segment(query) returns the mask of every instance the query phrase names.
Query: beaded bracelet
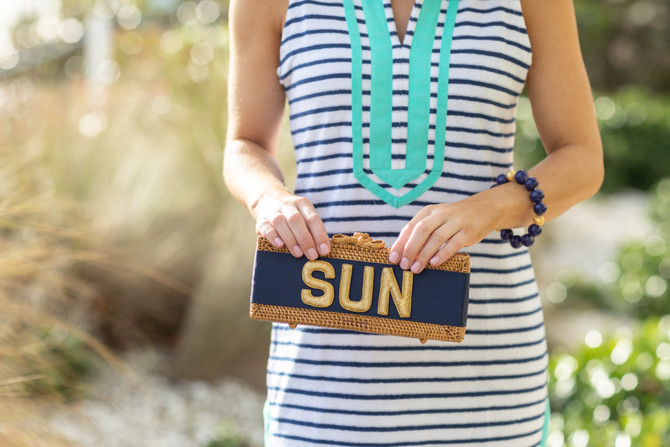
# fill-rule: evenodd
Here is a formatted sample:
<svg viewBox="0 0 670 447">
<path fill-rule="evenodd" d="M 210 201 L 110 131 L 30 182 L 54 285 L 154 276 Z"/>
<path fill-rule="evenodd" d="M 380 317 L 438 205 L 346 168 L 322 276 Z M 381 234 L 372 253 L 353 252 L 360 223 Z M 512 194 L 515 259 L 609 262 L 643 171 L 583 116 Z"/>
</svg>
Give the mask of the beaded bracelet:
<svg viewBox="0 0 670 447">
<path fill-rule="evenodd" d="M 500 174 L 497 178 L 494 187 L 505 183 L 514 181 L 519 184 L 524 185 L 526 189 L 530 192 L 530 200 L 534 203 L 533 210 L 536 214 L 533 219 L 533 223 L 528 228 L 528 232 L 522 236 L 514 235 L 512 229 L 506 229 L 500 230 L 501 239 L 508 241 L 513 248 L 520 248 L 521 246 L 530 247 L 534 242 L 535 237 L 540 235 L 543 232 L 541 226 L 545 223 L 545 219 L 543 215 L 547 212 L 547 207 L 542 201 L 545 196 L 542 190 L 538 189 L 539 181 L 534 177 L 529 177 L 527 171 L 523 170 L 515 171 L 511 170 L 506 174 Z"/>
</svg>

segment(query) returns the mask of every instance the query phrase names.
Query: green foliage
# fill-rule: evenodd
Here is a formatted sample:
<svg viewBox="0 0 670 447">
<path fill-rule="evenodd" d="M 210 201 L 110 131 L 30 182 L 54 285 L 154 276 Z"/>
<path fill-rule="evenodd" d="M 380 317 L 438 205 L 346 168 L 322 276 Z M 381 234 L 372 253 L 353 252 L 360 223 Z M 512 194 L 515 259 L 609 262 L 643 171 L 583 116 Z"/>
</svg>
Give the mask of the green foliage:
<svg viewBox="0 0 670 447">
<path fill-rule="evenodd" d="M 553 412 L 554 430 L 572 445 L 587 445 L 593 447 L 623 445 L 634 447 L 650 447 L 670 445 L 670 292 L 667 287 L 670 276 L 670 177 L 657 183 L 652 203 L 652 217 L 657 224 L 655 231 L 642 241 L 634 241 L 623 247 L 617 260 L 601 268 L 601 282 L 580 280 L 568 289 L 566 304 L 571 307 L 589 307 L 612 313 L 632 317 L 632 329 L 622 329 L 604 336 L 592 330 L 586 337 L 586 344 L 571 353 L 553 352 L 550 359 L 549 376 L 550 396 Z"/>
<path fill-rule="evenodd" d="M 87 389 L 84 380 L 85 376 L 93 371 L 99 365 L 99 358 L 96 353 L 79 338 L 67 330 L 56 327 L 34 329 L 35 340 L 28 349 L 29 355 L 24 354 L 21 360 L 20 372 L 27 377 L 35 377 L 35 380 L 27 380 L 24 384 L 24 391 L 32 396 L 51 396 L 58 395 L 68 399 L 78 398 L 87 393 Z M 29 363 L 27 359 L 33 359 Z"/>
<path fill-rule="evenodd" d="M 616 445 L 627 445 L 633 447 L 650 447 L 670 445 L 670 314 L 662 318 L 651 318 L 636 326 L 635 331 L 620 330 L 604 339 L 597 333 L 587 337 L 590 346 L 585 346 L 573 353 L 555 353 L 551 356 L 549 368 L 549 386 L 553 413 L 552 420 L 553 431 L 558 431 L 569 441 L 575 437 L 588 438 L 586 445 L 593 447 L 608 447 Z"/>
<path fill-rule="evenodd" d="M 605 171 L 605 178 L 602 191 L 609 193 L 628 188 L 633 188 L 648 191 L 657 180 L 668 174 L 670 163 L 670 97 L 656 94 L 642 88 L 630 88 L 611 95 L 596 96 L 595 106 L 604 149 Z M 522 98 L 518 108 L 516 146 L 519 166 L 532 166 L 541 160 L 545 154 L 533 121 L 528 99 Z"/>
<path fill-rule="evenodd" d="M 219 437 L 212 440 L 207 444 L 207 447 L 248 447 L 249 444 L 245 441 L 238 438 L 223 437 Z"/>
<path fill-rule="evenodd" d="M 583 0 L 575 3 L 582 50 L 592 84 L 596 90 L 612 92 L 629 85 L 644 85 L 655 91 L 670 92 L 670 62 L 668 58 L 667 43 L 670 39 L 670 11 L 666 0 L 619 0 L 613 1 Z"/>
<path fill-rule="evenodd" d="M 207 443 L 206 447 L 249 447 L 249 444 L 244 437 L 235 432 L 228 424 L 224 424 L 220 430 L 220 434 L 211 440 Z"/>
<path fill-rule="evenodd" d="M 601 269 L 601 282 L 596 282 L 580 278 L 568 288 L 568 295 L 566 303 L 572 307 L 584 307 L 597 308 L 619 314 L 628 315 L 641 319 L 670 314 L 670 290 L 667 285 L 670 278 L 670 177 L 658 183 L 652 203 L 652 218 L 656 224 L 656 230 L 644 240 L 630 242 L 623 246 L 616 262 L 605 264 Z"/>
<path fill-rule="evenodd" d="M 659 179 L 668 174 L 668 166 L 670 166 L 670 97 L 655 95 L 643 90 L 629 89 L 616 94 L 613 98 L 602 96 L 596 99 L 595 104 L 598 115 L 605 155 L 606 176 L 603 188 L 608 191 L 631 187 L 647 191 Z"/>
</svg>

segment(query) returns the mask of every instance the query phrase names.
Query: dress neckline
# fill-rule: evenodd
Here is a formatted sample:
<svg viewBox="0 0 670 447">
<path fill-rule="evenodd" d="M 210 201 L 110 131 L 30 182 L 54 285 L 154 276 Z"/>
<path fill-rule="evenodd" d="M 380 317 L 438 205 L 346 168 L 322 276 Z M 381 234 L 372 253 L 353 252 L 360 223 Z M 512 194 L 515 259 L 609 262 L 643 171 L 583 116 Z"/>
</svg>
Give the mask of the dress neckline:
<svg viewBox="0 0 670 447">
<path fill-rule="evenodd" d="M 440 23 L 443 0 L 416 0 L 412 13 L 417 15 L 408 24 L 408 33 L 402 46 L 394 32 L 395 23 L 390 12 L 390 0 L 361 0 L 362 23 L 357 16 L 353 0 L 344 0 L 345 13 L 351 45 L 351 68 L 353 172 L 360 184 L 387 203 L 398 208 L 415 200 L 435 183 L 442 173 L 444 160 L 446 123 L 452 37 L 460 0 L 450 0 L 443 27 Z M 395 167 L 393 161 L 393 130 L 394 62 L 408 65 L 408 78 L 407 137 L 404 168 Z M 370 72 L 368 108 L 366 119 L 369 124 L 367 143 L 364 149 L 363 52 L 361 25 L 367 34 Z M 432 80 L 433 53 L 439 44 L 439 56 L 436 105 L 434 123 L 434 144 L 429 143 L 431 122 Z M 432 168 L 428 168 L 429 145 L 432 149 Z M 400 195 L 387 191 L 387 186 L 398 191 Z M 369 160 L 364 165 L 365 151 Z"/>
<path fill-rule="evenodd" d="M 412 7 L 402 41 L 401 42 L 396 23 L 396 19 L 391 2 L 391 0 L 384 0 L 384 9 L 387 21 L 389 32 L 394 46 L 410 48 L 413 35 L 415 31 L 416 17 L 418 17 L 423 0 L 415 0 Z"/>
</svg>

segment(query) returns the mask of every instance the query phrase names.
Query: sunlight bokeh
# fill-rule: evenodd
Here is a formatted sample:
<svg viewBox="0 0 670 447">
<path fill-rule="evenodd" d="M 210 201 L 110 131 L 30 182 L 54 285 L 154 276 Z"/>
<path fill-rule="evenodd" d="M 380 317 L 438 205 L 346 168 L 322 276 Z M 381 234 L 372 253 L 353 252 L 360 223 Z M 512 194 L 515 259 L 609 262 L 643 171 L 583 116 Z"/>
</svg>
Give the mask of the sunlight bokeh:
<svg viewBox="0 0 670 447">
<path fill-rule="evenodd" d="M 227 117 L 226 88 L 228 61 L 227 1 L 220 0 L 0 0 L 0 309 L 0 445 L 253 446 L 262 445 L 262 409 L 269 326 L 247 318 L 255 233 L 252 217 L 226 191 L 221 176 Z M 550 352 L 551 447 L 650 447 L 670 445 L 670 94 L 670 9 L 664 0 L 576 1 L 584 57 L 593 84 L 596 110 L 604 141 L 607 178 L 600 194 L 547 226 L 547 235 L 532 249 L 544 302 Z M 543 152 L 527 98 L 521 98 L 517 114 L 516 164 L 527 167 L 541 159 Z M 281 162 L 291 185 L 296 172 L 287 125 L 282 135 Z"/>
</svg>

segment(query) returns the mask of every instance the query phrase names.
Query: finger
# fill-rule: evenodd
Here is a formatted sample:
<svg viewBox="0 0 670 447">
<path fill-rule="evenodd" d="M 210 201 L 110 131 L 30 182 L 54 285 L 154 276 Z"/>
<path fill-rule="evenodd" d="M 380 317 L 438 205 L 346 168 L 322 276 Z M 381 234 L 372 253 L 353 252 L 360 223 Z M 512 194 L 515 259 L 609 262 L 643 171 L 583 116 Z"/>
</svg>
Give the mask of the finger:
<svg viewBox="0 0 670 447">
<path fill-rule="evenodd" d="M 435 266 L 440 265 L 445 262 L 456 254 L 460 250 L 468 245 L 465 241 L 465 239 L 463 231 L 459 231 L 446 242 L 429 261 L 430 265 Z"/>
<path fill-rule="evenodd" d="M 417 222 L 421 221 L 425 216 L 429 214 L 428 207 L 424 207 L 403 227 L 397 239 L 391 247 L 389 257 L 389 261 L 396 264 L 401 261 L 401 256 L 404 250 L 404 248 Z"/>
<path fill-rule="evenodd" d="M 405 269 L 409 269 L 413 267 L 417 257 L 428 240 L 437 229 L 446 224 L 441 216 L 435 215 L 431 215 L 416 224 L 403 250 L 401 264 L 401 268 Z M 448 225 L 453 225 L 450 221 Z"/>
<path fill-rule="evenodd" d="M 425 268 L 428 263 L 449 240 L 459 229 L 453 221 L 448 221 L 433 232 L 429 237 L 421 248 L 417 256 L 410 269 L 413 273 L 418 274 Z"/>
<path fill-rule="evenodd" d="M 298 250 L 305 254 L 309 260 L 314 260 L 318 258 L 318 253 L 316 249 L 316 245 L 309 230 L 302 214 L 296 207 L 290 207 L 285 213 L 287 216 L 287 222 L 290 229 L 293 234 L 297 244 L 294 250 Z"/>
<path fill-rule="evenodd" d="M 280 238 L 278 233 L 269 221 L 264 220 L 257 225 L 257 233 L 264 237 L 266 239 L 274 246 L 277 248 L 281 248 L 284 244 L 284 241 Z"/>
<path fill-rule="evenodd" d="M 411 221 L 404 226 L 395 242 L 391 247 L 389 257 L 389 262 L 396 264 L 400 263 L 403 249 L 411 233 L 411 231 L 414 225 L 412 221 Z"/>
<path fill-rule="evenodd" d="M 287 218 L 284 214 L 278 214 L 272 218 L 270 222 L 293 256 L 297 257 L 301 257 L 303 254 L 288 223 Z"/>
<path fill-rule="evenodd" d="M 330 251 L 330 241 L 324 225 L 314 207 L 307 199 L 304 204 L 301 204 L 298 208 L 302 215 L 320 255 L 327 255 Z"/>
</svg>

